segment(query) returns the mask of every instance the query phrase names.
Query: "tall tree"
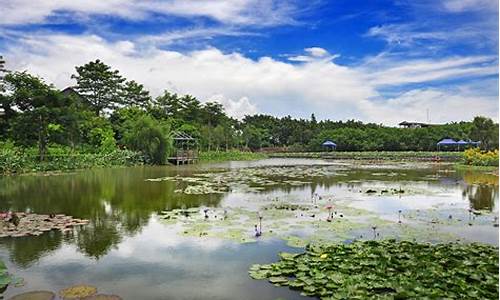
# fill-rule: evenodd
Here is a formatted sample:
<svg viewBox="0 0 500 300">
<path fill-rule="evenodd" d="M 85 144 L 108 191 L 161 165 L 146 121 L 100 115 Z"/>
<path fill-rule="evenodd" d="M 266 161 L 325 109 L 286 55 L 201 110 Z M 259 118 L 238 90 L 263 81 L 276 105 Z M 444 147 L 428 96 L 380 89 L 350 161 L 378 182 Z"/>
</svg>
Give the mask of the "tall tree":
<svg viewBox="0 0 500 300">
<path fill-rule="evenodd" d="M 73 74 L 71 78 L 76 79 L 77 83 L 75 89 L 94 109 L 97 114 L 101 114 L 106 109 L 113 109 L 123 102 L 122 84 L 126 80 L 120 75 L 118 70 L 112 70 L 111 67 L 98 60 L 90 62 L 82 66 L 77 66 L 76 69 L 77 74 Z"/>
<path fill-rule="evenodd" d="M 40 160 L 44 160 L 46 155 L 48 142 L 52 131 L 58 131 L 62 130 L 61 125 L 57 122 L 61 117 L 68 113 L 66 111 L 68 104 L 65 98 L 56 90 L 52 86 L 48 85 L 39 78 L 24 72 L 15 72 L 5 76 L 5 80 L 10 93 L 8 97 L 10 103 L 14 105 L 20 112 L 12 122 L 11 128 L 19 143 L 29 145 L 35 141 L 38 146 Z"/>
<path fill-rule="evenodd" d="M 123 100 L 121 101 L 123 105 L 130 106 L 136 106 L 142 108 L 147 108 L 151 101 L 151 97 L 149 91 L 145 90 L 143 85 L 132 80 L 126 82 L 122 89 L 122 94 L 121 96 Z"/>
</svg>

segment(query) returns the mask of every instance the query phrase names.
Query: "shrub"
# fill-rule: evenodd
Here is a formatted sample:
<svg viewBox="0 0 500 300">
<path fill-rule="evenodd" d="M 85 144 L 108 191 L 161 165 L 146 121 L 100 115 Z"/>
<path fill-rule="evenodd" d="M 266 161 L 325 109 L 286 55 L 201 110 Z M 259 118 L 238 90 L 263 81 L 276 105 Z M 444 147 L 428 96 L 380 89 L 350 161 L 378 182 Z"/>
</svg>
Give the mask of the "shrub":
<svg viewBox="0 0 500 300">
<path fill-rule="evenodd" d="M 490 151 L 482 151 L 478 148 L 471 148 L 473 149 L 468 149 L 464 151 L 464 159 L 465 163 L 469 165 L 482 166 L 498 166 L 499 162 L 499 155 L 498 150 Z"/>
</svg>

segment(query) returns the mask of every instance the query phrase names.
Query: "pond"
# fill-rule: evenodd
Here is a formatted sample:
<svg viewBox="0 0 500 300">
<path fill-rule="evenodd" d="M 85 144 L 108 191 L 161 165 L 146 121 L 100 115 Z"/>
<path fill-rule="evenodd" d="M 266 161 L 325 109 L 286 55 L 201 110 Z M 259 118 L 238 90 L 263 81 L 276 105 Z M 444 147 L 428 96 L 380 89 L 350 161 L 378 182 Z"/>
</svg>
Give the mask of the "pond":
<svg viewBox="0 0 500 300">
<path fill-rule="evenodd" d="M 90 170 L 59 174 L 0 177 L 0 211 L 22 211 L 42 214 L 57 213 L 90 220 L 88 225 L 78 226 L 66 232 L 52 231 L 36 236 L 0 238 L 0 257 L 14 275 L 24 278 L 24 286 L 8 286 L 4 294 L 6 298 L 26 291 L 43 290 L 56 291 L 77 284 L 95 285 L 100 293 L 115 294 L 125 299 L 304 299 L 300 294 L 285 287 L 276 287 L 265 281 L 252 280 L 248 275 L 248 268 L 255 263 L 269 263 L 277 260 L 279 251 L 300 252 L 304 243 L 327 241 L 347 242 L 355 240 L 394 238 L 433 242 L 454 241 L 498 244 L 498 175 L 469 171 L 456 172 L 451 165 L 423 163 L 380 163 L 302 159 L 266 159 L 257 161 L 220 163 L 170 167 L 138 167 Z M 255 237 L 256 231 L 263 234 Z"/>
</svg>

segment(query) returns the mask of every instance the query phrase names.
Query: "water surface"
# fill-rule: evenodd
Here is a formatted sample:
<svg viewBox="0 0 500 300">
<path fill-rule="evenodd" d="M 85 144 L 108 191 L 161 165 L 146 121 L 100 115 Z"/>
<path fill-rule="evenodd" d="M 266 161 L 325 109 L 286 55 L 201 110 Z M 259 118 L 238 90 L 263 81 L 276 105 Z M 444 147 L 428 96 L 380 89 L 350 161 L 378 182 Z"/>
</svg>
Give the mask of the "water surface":
<svg viewBox="0 0 500 300">
<path fill-rule="evenodd" d="M 74 284 L 94 284 L 100 292 L 120 295 L 125 299 L 299 299 L 299 293 L 261 281 L 252 280 L 246 275 L 250 264 L 275 261 L 279 251 L 301 251 L 288 246 L 283 240 L 271 238 L 259 240 L 255 243 L 242 244 L 222 239 L 176 236 L 158 217 L 159 212 L 178 208 L 201 207 L 230 207 L 270 198 L 291 199 L 307 202 L 316 194 L 347 203 L 351 206 L 373 212 L 388 220 L 397 220 L 397 211 L 433 210 L 446 215 L 460 211 L 465 217 L 469 208 L 481 212 L 473 226 L 442 226 L 441 230 L 453 233 L 464 242 L 475 241 L 498 245 L 498 228 L 493 226 L 494 216 L 498 216 L 498 176 L 475 172 L 456 172 L 449 165 L 393 164 L 378 165 L 336 161 L 297 159 L 267 159 L 253 162 L 233 162 L 170 167 L 139 167 L 91 170 L 48 176 L 39 175 L 0 177 L 0 210 L 25 211 L 39 213 L 61 213 L 91 220 L 90 224 L 68 233 L 53 231 L 37 237 L 9 238 L 0 239 L 0 258 L 4 260 L 12 273 L 25 279 L 26 283 L 23 287 L 9 286 L 4 295 L 8 297 L 22 292 L 42 289 L 55 291 Z M 250 168 L 272 169 L 279 166 L 309 166 L 312 170 L 326 166 L 335 171 L 330 175 L 304 178 L 304 184 L 274 184 L 255 191 L 234 190 L 226 193 L 194 195 L 176 192 L 182 187 L 178 181 L 149 182 L 144 179 L 178 175 L 191 176 L 199 173 L 235 171 Z M 391 188 L 412 191 L 402 194 L 366 194 L 367 189 L 382 190 Z M 281 178 L 277 175 L 275 181 L 280 182 Z"/>
</svg>

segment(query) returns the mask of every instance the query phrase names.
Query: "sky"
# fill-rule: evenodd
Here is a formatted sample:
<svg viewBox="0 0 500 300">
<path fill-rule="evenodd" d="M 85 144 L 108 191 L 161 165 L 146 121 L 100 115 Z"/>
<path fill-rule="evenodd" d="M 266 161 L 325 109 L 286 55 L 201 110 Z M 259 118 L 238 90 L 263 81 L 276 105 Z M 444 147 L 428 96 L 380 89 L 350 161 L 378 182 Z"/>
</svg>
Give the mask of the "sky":
<svg viewBox="0 0 500 300">
<path fill-rule="evenodd" d="M 202 102 L 217 101 L 223 104 L 229 115 L 238 118 L 257 113 L 309 119 L 313 112 L 317 119 L 347 120 L 352 119 L 389 125 L 394 125 L 404 120 L 437 123 L 471 120 L 477 114 L 498 120 L 499 105 L 498 56 L 499 44 L 498 1 L 494 0 L 373 0 L 279 0 L 0 0 L 0 51 L 11 70 L 26 71 L 39 76 L 60 89 L 76 84 L 71 78 L 76 66 L 98 59 L 120 71 L 123 76 L 141 83 L 156 97 L 166 90 L 180 94 L 192 94 Z"/>
</svg>

